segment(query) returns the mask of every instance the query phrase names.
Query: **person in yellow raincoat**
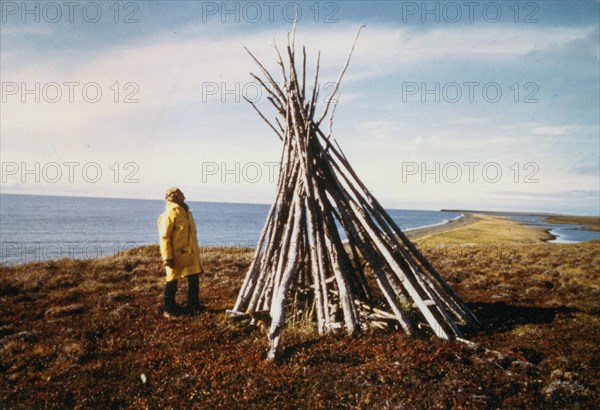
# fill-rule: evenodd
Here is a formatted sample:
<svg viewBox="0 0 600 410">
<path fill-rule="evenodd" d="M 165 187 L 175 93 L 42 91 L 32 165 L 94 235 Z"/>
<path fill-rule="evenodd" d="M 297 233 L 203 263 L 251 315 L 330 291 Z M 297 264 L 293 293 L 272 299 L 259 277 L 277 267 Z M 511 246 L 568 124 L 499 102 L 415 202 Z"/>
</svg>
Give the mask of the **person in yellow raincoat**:
<svg viewBox="0 0 600 410">
<path fill-rule="evenodd" d="M 178 279 L 187 277 L 188 283 L 187 309 L 191 313 L 197 312 L 203 309 L 199 299 L 199 275 L 203 270 L 200 260 L 200 253 L 197 238 L 196 225 L 192 214 L 188 206 L 184 201 L 185 197 L 182 191 L 177 188 L 169 188 L 165 193 L 166 209 L 159 217 L 157 221 L 160 239 L 160 252 L 166 271 L 166 282 L 164 296 L 164 316 L 168 318 L 181 314 L 183 310 L 175 303 L 175 297 Z"/>
</svg>

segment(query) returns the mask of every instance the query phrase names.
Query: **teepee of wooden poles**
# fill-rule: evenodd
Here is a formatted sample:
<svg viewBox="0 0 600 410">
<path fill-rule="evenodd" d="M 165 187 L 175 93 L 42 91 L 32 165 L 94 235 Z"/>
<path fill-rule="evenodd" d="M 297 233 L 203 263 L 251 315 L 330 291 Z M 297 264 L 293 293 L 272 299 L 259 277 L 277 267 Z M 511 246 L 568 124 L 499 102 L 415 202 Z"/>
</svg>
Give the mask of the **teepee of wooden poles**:
<svg viewBox="0 0 600 410">
<path fill-rule="evenodd" d="M 281 79 L 280 83 L 247 48 L 263 76 L 251 74 L 262 86 L 278 115 L 273 123 L 252 102 L 248 100 L 283 143 L 276 198 L 269 212 L 252 261 L 230 315 L 245 317 L 268 313 L 270 319 L 268 359 L 274 359 L 277 354 L 280 336 L 286 322 L 286 314 L 293 322 L 299 318 L 315 321 L 320 335 L 344 327 L 349 334 L 355 334 L 369 327 L 397 323 L 409 335 L 414 333 L 415 322 L 427 322 L 431 330 L 442 339 L 462 338 L 458 324 L 478 324 L 477 319 L 431 264 L 407 237 L 358 177 L 337 143 L 331 139 L 331 123 L 335 107 L 331 101 L 339 92 L 339 86 L 348 66 L 359 35 L 360 29 L 333 91 L 325 103 L 321 113 L 317 115 L 320 52 L 317 58 L 315 77 L 307 94 L 305 47 L 298 71 L 294 42 L 294 31 L 288 37 L 287 64 L 275 45 Z M 322 125 L 326 118 L 329 122 L 329 134 L 322 132 Z M 343 241 L 338 226 L 346 233 L 347 241 Z M 379 290 L 376 297 L 373 291 L 375 282 Z"/>
</svg>

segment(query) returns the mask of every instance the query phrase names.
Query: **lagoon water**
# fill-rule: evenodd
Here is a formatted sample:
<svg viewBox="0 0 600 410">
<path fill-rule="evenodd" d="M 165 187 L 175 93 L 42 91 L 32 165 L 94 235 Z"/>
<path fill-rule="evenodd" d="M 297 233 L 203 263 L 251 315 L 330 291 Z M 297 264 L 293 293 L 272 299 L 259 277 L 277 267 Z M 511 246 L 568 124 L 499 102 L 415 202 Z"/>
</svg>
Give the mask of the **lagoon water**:
<svg viewBox="0 0 600 410">
<path fill-rule="evenodd" d="M 159 242 L 156 221 L 158 216 L 164 209 L 164 200 L 154 200 L 46 196 L 0 194 L 0 263 L 9 264 L 65 258 L 85 259 L 111 255 L 121 250 Z M 216 203 L 189 201 L 189 205 L 197 222 L 200 246 L 243 246 L 254 247 L 257 242 L 270 206 L 261 204 Z M 445 223 L 462 215 L 458 212 L 402 210 L 388 210 L 390 215 L 403 230 Z"/>
<path fill-rule="evenodd" d="M 595 240 L 600 240 L 600 232 L 584 229 L 581 225 L 569 224 L 555 224 L 546 222 L 544 216 L 532 215 L 515 215 L 499 214 L 524 223 L 529 226 L 538 227 L 549 230 L 550 233 L 556 236 L 556 238 L 550 241 L 552 243 L 574 243 Z"/>
</svg>

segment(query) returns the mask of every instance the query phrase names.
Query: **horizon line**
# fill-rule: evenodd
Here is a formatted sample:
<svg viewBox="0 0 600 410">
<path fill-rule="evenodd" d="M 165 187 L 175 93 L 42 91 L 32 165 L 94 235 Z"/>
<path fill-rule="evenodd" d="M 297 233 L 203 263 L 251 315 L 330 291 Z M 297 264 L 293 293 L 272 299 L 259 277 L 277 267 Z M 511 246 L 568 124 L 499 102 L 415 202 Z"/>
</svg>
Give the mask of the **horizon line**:
<svg viewBox="0 0 600 410">
<path fill-rule="evenodd" d="M 579 216 L 600 217 L 600 215 L 592 214 L 578 214 L 560 213 L 544 211 L 527 211 L 513 210 L 509 211 L 503 210 L 476 209 L 458 208 L 423 209 L 393 208 L 384 206 L 384 209 L 389 210 L 425 211 L 439 212 L 468 213 L 481 213 L 510 214 L 529 216 L 550 216 L 554 215 L 573 216 Z M 101 196 L 71 195 L 49 194 L 15 193 L 8 193 L 0 191 L 0 195 L 42 196 L 52 197 L 71 198 L 109 199 L 118 199 L 148 201 L 164 201 L 164 199 L 146 198 L 119 197 Z M 185 202 L 224 204 L 253 205 L 260 205 L 271 206 L 273 203 L 221 201 L 193 200 L 189 200 Z"/>
</svg>

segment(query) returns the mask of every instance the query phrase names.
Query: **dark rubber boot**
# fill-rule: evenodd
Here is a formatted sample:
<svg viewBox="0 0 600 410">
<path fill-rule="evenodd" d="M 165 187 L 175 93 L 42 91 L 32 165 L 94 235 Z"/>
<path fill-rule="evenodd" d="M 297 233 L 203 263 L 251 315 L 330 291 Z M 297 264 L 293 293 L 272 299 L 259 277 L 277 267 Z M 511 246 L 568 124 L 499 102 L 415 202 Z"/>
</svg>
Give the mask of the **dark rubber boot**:
<svg viewBox="0 0 600 410">
<path fill-rule="evenodd" d="M 175 300 L 175 296 L 177 288 L 177 280 L 172 280 L 174 281 L 166 282 L 164 296 L 164 312 L 170 315 L 177 315 L 179 312 Z"/>
<path fill-rule="evenodd" d="M 187 302 L 188 308 L 191 313 L 198 312 L 204 310 L 199 300 L 199 274 L 195 274 L 187 277 L 188 279 L 188 297 Z"/>
</svg>

